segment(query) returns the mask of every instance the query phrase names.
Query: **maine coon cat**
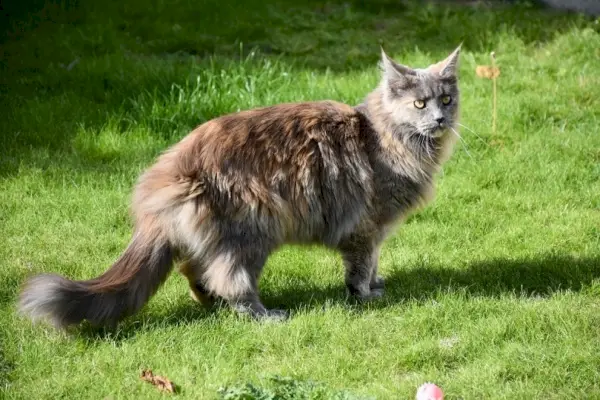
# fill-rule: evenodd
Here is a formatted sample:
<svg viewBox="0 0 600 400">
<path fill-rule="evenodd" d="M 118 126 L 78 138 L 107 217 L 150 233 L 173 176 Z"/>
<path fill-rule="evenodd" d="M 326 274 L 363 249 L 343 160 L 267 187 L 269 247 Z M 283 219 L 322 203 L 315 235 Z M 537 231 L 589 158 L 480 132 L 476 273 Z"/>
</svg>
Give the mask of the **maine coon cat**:
<svg viewBox="0 0 600 400">
<path fill-rule="evenodd" d="M 275 105 L 226 115 L 205 122 L 165 152 L 140 178 L 133 196 L 134 233 L 126 250 L 104 274 L 91 280 L 73 281 L 51 273 L 34 276 L 26 282 L 20 297 L 20 310 L 35 319 L 44 316 L 60 328 L 86 320 L 95 325 L 112 325 L 122 318 L 138 311 L 156 291 L 171 271 L 174 261 L 182 261 L 180 270 L 189 281 L 193 297 L 205 303 L 220 298 L 236 309 L 257 318 L 285 318 L 285 311 L 265 309 L 259 297 L 258 281 L 269 254 L 285 243 L 320 243 L 341 253 L 345 266 L 345 284 L 350 294 L 364 300 L 382 296 L 385 282 L 378 274 L 379 249 L 393 226 L 413 211 L 432 199 L 435 173 L 449 156 L 455 142 L 459 105 L 457 70 L 460 46 L 443 61 L 418 69 L 398 64 L 382 52 L 382 77 L 379 85 L 356 107 L 332 101 L 322 101 Z"/>
</svg>

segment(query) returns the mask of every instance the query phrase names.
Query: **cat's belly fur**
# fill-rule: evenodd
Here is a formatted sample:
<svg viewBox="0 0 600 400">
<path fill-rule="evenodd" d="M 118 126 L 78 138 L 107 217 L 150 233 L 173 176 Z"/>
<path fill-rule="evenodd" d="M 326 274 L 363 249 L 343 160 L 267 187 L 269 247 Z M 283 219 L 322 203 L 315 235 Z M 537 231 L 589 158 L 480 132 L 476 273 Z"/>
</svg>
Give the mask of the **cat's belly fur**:
<svg viewBox="0 0 600 400">
<path fill-rule="evenodd" d="M 379 237 L 386 236 L 391 227 L 405 218 L 412 212 L 433 200 L 435 189 L 431 181 L 417 182 L 407 178 L 397 176 L 387 181 L 363 182 L 364 187 L 356 187 L 351 191 L 347 191 L 340 196 L 340 189 L 335 187 L 322 188 L 321 194 L 308 199 L 306 203 L 312 204 L 310 216 L 295 209 L 293 217 L 294 221 L 288 225 L 289 229 L 282 238 L 282 242 L 289 243 L 320 243 L 332 248 L 336 247 L 342 239 L 353 234 L 358 234 L 362 236 L 372 235 L 375 241 Z M 365 190 L 366 187 L 374 187 L 374 190 Z"/>
<path fill-rule="evenodd" d="M 342 170 L 335 174 L 327 170 L 319 180 L 294 180 L 298 185 L 294 188 L 273 186 L 266 192 L 254 188 L 252 181 L 244 182 L 238 177 L 221 176 L 218 181 L 207 178 L 201 182 L 195 181 L 189 183 L 190 191 L 186 194 L 187 200 L 176 207 L 161 213 L 171 232 L 185 232 L 181 236 L 173 238 L 175 243 L 184 243 L 193 238 L 199 250 L 208 246 L 204 242 L 223 242 L 232 241 L 250 243 L 254 241 L 266 243 L 267 247 L 274 248 L 286 243 L 319 243 L 334 249 L 344 237 L 354 234 L 377 237 L 385 236 L 390 227 L 416 207 L 425 203 L 433 192 L 433 186 L 430 181 L 419 183 L 400 176 L 379 177 L 370 170 L 350 176 Z M 283 177 L 282 182 L 290 182 L 289 177 Z"/>
</svg>

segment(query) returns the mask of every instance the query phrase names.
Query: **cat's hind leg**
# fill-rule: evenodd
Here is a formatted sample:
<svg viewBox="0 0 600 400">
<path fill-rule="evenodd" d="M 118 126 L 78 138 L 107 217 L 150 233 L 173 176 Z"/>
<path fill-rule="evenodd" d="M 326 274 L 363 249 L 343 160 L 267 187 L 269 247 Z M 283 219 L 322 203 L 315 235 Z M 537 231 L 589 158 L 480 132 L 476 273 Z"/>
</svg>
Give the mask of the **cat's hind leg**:
<svg viewBox="0 0 600 400">
<path fill-rule="evenodd" d="M 211 293 L 224 299 L 233 309 L 242 314 L 248 315 L 257 320 L 274 320 L 278 321 L 287 319 L 288 313 L 282 310 L 269 310 L 261 302 L 258 289 L 258 281 L 269 252 L 261 248 L 257 239 L 255 245 L 240 246 L 239 242 L 235 245 L 224 246 L 218 254 L 212 258 L 203 275 L 203 281 L 207 290 Z M 234 239 L 227 243 L 236 243 Z"/>
<path fill-rule="evenodd" d="M 215 297 L 210 294 L 202 281 L 202 264 L 199 262 L 191 259 L 182 263 L 179 268 L 179 272 L 186 277 L 189 283 L 190 291 L 190 295 L 193 300 L 207 307 L 211 307 L 216 301 Z"/>
</svg>

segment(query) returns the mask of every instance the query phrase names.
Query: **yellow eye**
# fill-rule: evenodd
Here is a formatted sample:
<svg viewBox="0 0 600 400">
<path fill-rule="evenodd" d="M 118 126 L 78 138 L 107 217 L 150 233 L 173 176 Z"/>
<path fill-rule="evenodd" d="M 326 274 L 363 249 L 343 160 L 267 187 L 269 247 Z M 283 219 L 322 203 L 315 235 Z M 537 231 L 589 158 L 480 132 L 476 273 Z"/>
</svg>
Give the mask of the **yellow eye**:
<svg viewBox="0 0 600 400">
<path fill-rule="evenodd" d="M 419 109 L 423 109 L 425 106 L 425 102 L 421 100 L 415 100 L 414 102 L 414 106 Z"/>
<path fill-rule="evenodd" d="M 451 96 L 447 95 L 443 95 L 445 96 L 442 96 L 442 102 L 445 106 L 446 105 L 450 104 L 452 100 Z"/>
</svg>

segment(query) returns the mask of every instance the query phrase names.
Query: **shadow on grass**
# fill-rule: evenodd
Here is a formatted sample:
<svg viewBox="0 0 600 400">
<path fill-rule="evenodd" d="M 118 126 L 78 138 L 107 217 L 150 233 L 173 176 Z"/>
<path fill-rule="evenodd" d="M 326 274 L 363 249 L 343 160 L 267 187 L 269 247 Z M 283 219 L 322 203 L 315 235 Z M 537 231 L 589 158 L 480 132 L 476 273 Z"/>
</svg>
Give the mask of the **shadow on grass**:
<svg viewBox="0 0 600 400">
<path fill-rule="evenodd" d="M 370 303 L 368 307 L 384 308 L 390 305 L 407 301 L 425 301 L 435 297 L 442 292 L 458 292 L 473 296 L 496 297 L 506 294 L 514 294 L 525 297 L 530 296 L 548 297 L 557 291 L 565 290 L 578 291 L 600 277 L 600 257 L 579 259 L 574 257 L 553 255 L 537 259 L 520 259 L 514 260 L 496 259 L 475 263 L 462 270 L 440 266 L 433 266 L 404 269 L 400 266 L 394 266 L 393 271 L 384 275 L 386 282 L 386 294 L 382 300 Z M 323 288 L 292 288 L 276 295 L 265 297 L 265 303 L 272 307 L 281 307 L 293 310 L 320 308 L 325 301 L 345 302 L 344 286 L 341 284 L 335 287 Z"/>
<path fill-rule="evenodd" d="M 557 291 L 565 290 L 578 291 L 600 277 L 600 257 L 592 258 L 580 258 L 553 255 L 534 259 L 519 259 L 515 260 L 497 259 L 475 263 L 464 269 L 457 269 L 434 265 L 427 267 L 404 269 L 400 266 L 394 266 L 393 271 L 384 275 L 386 282 L 386 294 L 382 300 L 370 303 L 367 307 L 384 307 L 394 304 L 412 300 L 417 301 L 425 301 L 437 296 L 440 292 L 458 292 L 473 296 L 496 297 L 506 294 L 514 294 L 525 297 L 530 296 L 548 297 Z M 266 303 L 271 307 L 279 307 L 293 310 L 321 308 L 326 301 L 345 302 L 346 298 L 343 284 L 333 287 L 291 288 L 281 293 L 270 295 L 264 295 Z"/>
<path fill-rule="evenodd" d="M 357 304 L 347 298 L 344 284 L 328 287 L 307 286 L 303 287 L 289 287 L 278 293 L 263 292 L 262 298 L 267 307 L 286 309 L 293 314 L 301 311 L 322 310 L 328 305 L 346 305 L 357 312 L 369 309 L 383 309 L 395 304 L 411 301 L 423 302 L 436 297 L 439 293 L 464 293 L 469 296 L 498 297 L 508 294 L 514 294 L 521 297 L 548 297 L 559 291 L 573 291 L 578 292 L 600 278 L 600 257 L 588 258 L 579 258 L 552 255 L 540 258 L 511 260 L 498 259 L 475 263 L 462 270 L 445 267 L 434 266 L 406 269 L 399 267 L 385 276 L 387 289 L 383 299 L 364 305 Z M 220 308 L 206 309 L 183 297 L 178 305 L 159 313 L 146 312 L 122 322 L 116 331 L 108 329 L 94 329 L 86 325 L 77 334 L 89 340 L 102 340 L 107 338 L 118 341 L 133 337 L 145 326 L 144 330 L 152 329 L 152 326 L 178 326 L 190 324 L 208 318 L 219 318 Z"/>
<path fill-rule="evenodd" d="M 457 269 L 434 265 L 423 267 L 404 269 L 400 266 L 394 266 L 393 271 L 384 275 L 386 282 L 386 295 L 381 301 L 372 302 L 369 307 L 385 307 L 391 304 L 412 300 L 425 301 L 434 297 L 441 292 L 458 292 L 473 296 L 496 297 L 506 294 L 515 294 L 519 296 L 534 296 L 547 297 L 560 290 L 580 291 L 584 287 L 600 277 L 600 257 L 579 259 L 574 257 L 553 255 L 536 259 L 519 259 L 515 260 L 497 259 L 475 263 L 464 269 Z M 345 301 L 344 286 L 341 284 L 335 287 L 323 288 L 292 288 L 276 295 L 265 297 L 265 302 L 272 307 L 281 307 L 292 310 L 318 308 L 326 301 Z"/>
</svg>

